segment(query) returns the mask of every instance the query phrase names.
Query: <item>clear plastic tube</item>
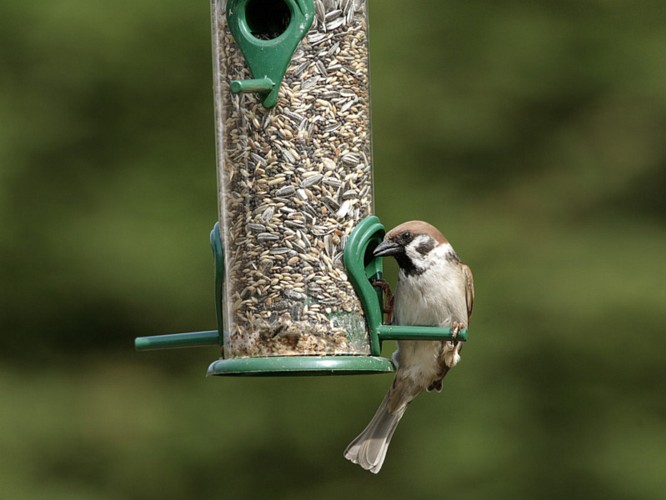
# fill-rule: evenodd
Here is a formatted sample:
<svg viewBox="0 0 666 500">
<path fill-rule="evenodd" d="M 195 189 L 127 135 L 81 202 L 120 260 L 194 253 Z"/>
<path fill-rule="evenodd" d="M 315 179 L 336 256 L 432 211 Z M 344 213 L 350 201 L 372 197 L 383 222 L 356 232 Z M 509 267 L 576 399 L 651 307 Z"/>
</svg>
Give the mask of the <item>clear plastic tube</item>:
<svg viewBox="0 0 666 500">
<path fill-rule="evenodd" d="M 342 257 L 345 241 L 357 222 L 373 212 L 367 16 L 365 0 L 315 0 L 315 19 L 294 53 L 280 87 L 277 103 L 272 109 L 265 109 L 257 93 L 231 94 L 231 80 L 247 80 L 253 77 L 228 25 L 225 0 L 212 0 L 213 38 L 220 224 L 225 254 L 225 280 L 223 292 L 224 358 L 297 355 L 370 354 L 369 338 L 360 303 L 345 273 Z M 261 8 L 286 0 L 254 2 Z"/>
</svg>

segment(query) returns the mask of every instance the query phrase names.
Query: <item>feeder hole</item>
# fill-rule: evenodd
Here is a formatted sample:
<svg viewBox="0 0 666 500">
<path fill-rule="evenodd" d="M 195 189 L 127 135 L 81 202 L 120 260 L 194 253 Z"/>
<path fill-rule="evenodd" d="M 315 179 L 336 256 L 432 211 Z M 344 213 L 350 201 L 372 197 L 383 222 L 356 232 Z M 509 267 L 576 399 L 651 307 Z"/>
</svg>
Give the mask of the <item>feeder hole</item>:
<svg viewBox="0 0 666 500">
<path fill-rule="evenodd" d="M 285 0 L 250 0 L 247 4 L 245 17 L 249 30 L 255 38 L 262 40 L 269 40 L 277 38 L 286 31 L 291 20 L 291 10 Z"/>
</svg>

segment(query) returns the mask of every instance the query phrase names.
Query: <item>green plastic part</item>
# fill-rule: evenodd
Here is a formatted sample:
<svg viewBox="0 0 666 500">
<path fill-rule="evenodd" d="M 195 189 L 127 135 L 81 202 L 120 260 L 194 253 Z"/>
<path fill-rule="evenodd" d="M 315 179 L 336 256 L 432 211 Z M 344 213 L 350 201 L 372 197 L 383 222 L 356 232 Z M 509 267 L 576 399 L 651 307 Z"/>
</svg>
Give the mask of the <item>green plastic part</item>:
<svg viewBox="0 0 666 500">
<path fill-rule="evenodd" d="M 251 80 L 235 80 L 230 83 L 232 93 L 247 92 L 258 92 L 261 96 L 263 107 L 273 108 L 277 102 L 280 85 L 295 50 L 312 25 L 315 13 L 314 0 L 228 0 L 226 12 L 229 27 L 244 56 L 253 76 Z"/>
<path fill-rule="evenodd" d="M 224 275 L 224 255 L 219 228 L 219 223 L 215 223 L 210 235 L 210 242 L 214 257 L 216 317 L 218 330 L 172 334 L 135 338 L 135 349 L 141 351 L 210 346 L 220 346 L 223 342 L 223 320 L 221 303 L 222 299 L 222 290 Z"/>
<path fill-rule="evenodd" d="M 389 373 L 395 371 L 392 362 L 388 359 L 383 357 L 363 356 L 286 356 L 278 357 L 240 358 L 218 360 L 209 365 L 207 376 L 282 376 L 325 375 L 349 375 L 362 374 Z"/>
<path fill-rule="evenodd" d="M 382 325 L 382 293 L 380 287 L 374 288 L 370 281 L 382 279 L 382 269 L 380 258 L 373 256 L 373 250 L 383 239 L 385 229 L 376 216 L 368 216 L 357 225 L 349 236 L 345 245 L 343 258 L 348 277 L 360 300 L 365 314 L 371 339 L 371 354 L 375 356 L 379 355 L 381 351 L 381 343 L 385 340 L 453 340 L 452 329 L 428 326 Z M 457 341 L 466 341 L 468 337 L 468 329 L 461 329 L 456 336 Z"/>
<path fill-rule="evenodd" d="M 139 337 L 135 339 L 135 346 L 136 350 L 141 351 L 165 349 L 182 348 L 206 346 L 219 345 L 219 335 L 217 330 L 208 331 L 163 335 L 144 337 Z"/>
<path fill-rule="evenodd" d="M 224 326 L 222 308 L 222 295 L 224 279 L 224 252 L 219 227 L 219 222 L 216 222 L 210 234 L 210 243 L 214 258 L 216 315 L 218 330 L 218 344 L 222 346 L 224 339 Z"/>
<path fill-rule="evenodd" d="M 393 325 L 379 325 L 377 331 L 380 341 L 389 340 L 452 340 L 451 328 L 444 328 L 429 326 L 415 326 Z M 456 341 L 467 341 L 469 331 L 465 328 L 461 328 L 456 335 Z"/>
<path fill-rule="evenodd" d="M 370 334 L 371 346 L 371 354 L 379 357 L 381 350 L 381 344 L 377 329 L 382 322 L 382 292 L 375 289 L 369 280 L 383 278 L 383 267 L 381 258 L 374 257 L 372 253 L 374 249 L 383 239 L 385 232 L 384 227 L 376 216 L 369 216 L 359 222 L 346 241 L 343 256 L 343 260 L 348 277 L 358 296 L 363 308 Z"/>
<path fill-rule="evenodd" d="M 271 91 L 275 85 L 271 79 L 267 78 L 263 78 L 261 79 L 239 80 L 235 80 L 231 82 L 230 89 L 232 93 L 251 92 L 255 92 L 266 93 Z"/>
</svg>

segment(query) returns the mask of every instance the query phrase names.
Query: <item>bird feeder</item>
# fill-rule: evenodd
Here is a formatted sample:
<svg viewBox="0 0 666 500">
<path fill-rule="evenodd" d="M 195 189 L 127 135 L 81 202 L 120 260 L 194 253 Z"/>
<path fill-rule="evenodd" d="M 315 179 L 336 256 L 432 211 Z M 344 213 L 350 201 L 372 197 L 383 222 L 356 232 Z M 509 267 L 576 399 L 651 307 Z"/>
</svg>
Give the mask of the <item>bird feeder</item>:
<svg viewBox="0 0 666 500">
<path fill-rule="evenodd" d="M 379 373 L 394 371 L 391 361 L 379 355 L 383 339 L 451 339 L 450 328 L 382 325 L 382 289 L 372 284 L 382 279 L 382 261 L 371 253 L 384 237 L 384 228 L 373 212 L 373 189 L 368 54 L 367 0 L 212 0 L 212 15 L 219 219 L 210 236 L 215 260 L 215 295 L 218 330 L 137 338 L 135 344 L 139 350 L 210 345 L 220 345 L 222 357 L 209 366 L 208 375 L 265 375 Z M 456 339 L 466 340 L 466 330 L 460 331 Z"/>
</svg>

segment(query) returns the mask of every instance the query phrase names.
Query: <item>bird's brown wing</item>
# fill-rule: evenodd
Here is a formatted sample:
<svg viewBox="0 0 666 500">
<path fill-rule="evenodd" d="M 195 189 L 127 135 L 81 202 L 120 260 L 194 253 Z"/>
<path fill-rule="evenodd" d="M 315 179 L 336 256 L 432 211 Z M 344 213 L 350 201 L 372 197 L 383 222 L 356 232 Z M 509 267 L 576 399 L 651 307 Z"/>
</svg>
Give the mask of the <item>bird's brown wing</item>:
<svg viewBox="0 0 666 500">
<path fill-rule="evenodd" d="M 466 294 L 466 299 L 468 318 L 468 328 L 472 314 L 474 299 L 474 289 L 473 278 L 471 270 L 468 265 L 462 264 L 462 269 L 466 279 L 466 284 L 465 288 Z"/>
</svg>

